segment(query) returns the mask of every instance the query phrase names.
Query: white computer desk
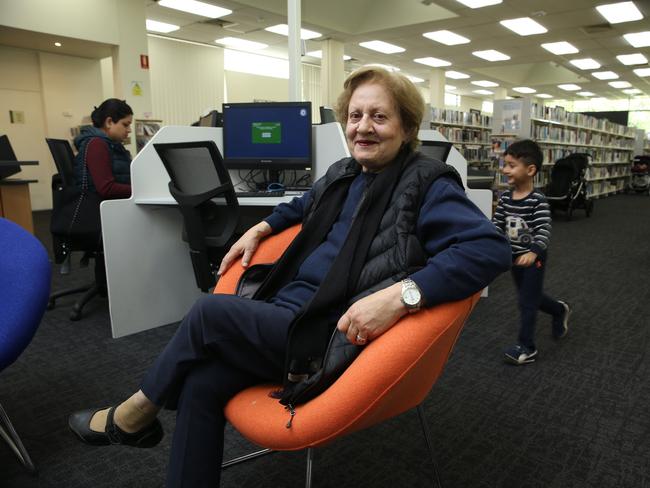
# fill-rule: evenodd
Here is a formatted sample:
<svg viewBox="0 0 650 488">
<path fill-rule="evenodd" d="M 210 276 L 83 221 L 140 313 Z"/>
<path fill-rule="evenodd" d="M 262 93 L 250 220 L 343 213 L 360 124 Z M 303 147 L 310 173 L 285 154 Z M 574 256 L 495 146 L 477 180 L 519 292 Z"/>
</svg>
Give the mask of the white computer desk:
<svg viewBox="0 0 650 488">
<path fill-rule="evenodd" d="M 132 196 L 128 199 L 103 201 L 100 207 L 112 335 L 116 338 L 179 321 L 202 293 L 197 287 L 187 245 L 181 238 L 183 224 L 181 215 L 168 189 L 169 177 L 152 144 L 157 143 L 183 142 L 213 140 L 222 151 L 222 134 L 220 128 L 191 127 L 169 127 L 161 128 L 134 159 L 131 168 Z M 349 155 L 342 131 L 338 123 L 313 126 L 314 158 L 315 167 L 311 169 L 315 179 L 323 175 L 330 164 Z M 269 214 L 275 205 L 292 200 L 292 194 L 281 197 L 256 197 L 239 199 L 242 227 L 247 228 Z M 491 191 L 467 189 L 468 196 L 487 216 L 491 216 Z M 466 185 L 467 181 L 466 162 L 454 148 L 448 161 L 458 170 Z M 420 131 L 420 139 L 446 140 L 436 131 Z"/>
</svg>

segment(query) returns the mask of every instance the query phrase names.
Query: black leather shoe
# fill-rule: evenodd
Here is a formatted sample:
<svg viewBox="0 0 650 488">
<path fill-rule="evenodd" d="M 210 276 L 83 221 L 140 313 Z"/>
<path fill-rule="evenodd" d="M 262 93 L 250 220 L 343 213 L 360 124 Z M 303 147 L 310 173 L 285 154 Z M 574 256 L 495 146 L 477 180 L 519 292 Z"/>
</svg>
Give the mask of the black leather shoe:
<svg viewBox="0 0 650 488">
<path fill-rule="evenodd" d="M 113 444 L 126 445 L 134 447 L 145 448 L 153 447 L 159 443 L 163 437 L 164 433 L 160 422 L 157 418 L 147 426 L 135 433 L 127 433 L 120 429 L 114 422 L 114 417 L 115 407 L 111 407 L 108 412 L 105 432 L 97 432 L 90 429 L 90 422 L 94 414 L 104 408 L 78 411 L 69 416 L 69 426 L 73 433 L 83 442 L 90 445 L 99 446 L 104 446 Z"/>
</svg>

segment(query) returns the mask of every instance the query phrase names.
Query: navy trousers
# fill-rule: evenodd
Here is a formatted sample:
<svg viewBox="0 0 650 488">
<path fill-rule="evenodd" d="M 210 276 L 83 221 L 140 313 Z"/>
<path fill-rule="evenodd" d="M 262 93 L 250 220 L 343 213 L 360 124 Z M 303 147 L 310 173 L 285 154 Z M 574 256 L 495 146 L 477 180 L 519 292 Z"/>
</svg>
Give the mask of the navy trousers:
<svg viewBox="0 0 650 488">
<path fill-rule="evenodd" d="M 542 257 L 537 259 L 534 264 L 529 267 L 512 266 L 511 271 L 518 293 L 518 302 L 520 313 L 519 343 L 529 348 L 536 349 L 535 342 L 535 335 L 537 311 L 540 310 L 557 318 L 562 317 L 565 308 L 556 300 L 545 294 L 543 290 L 544 274 L 546 263 L 546 259 Z"/>
<path fill-rule="evenodd" d="M 181 323 L 176 333 L 148 371 L 141 384 L 141 389 L 148 399 L 159 406 L 177 410 L 176 426 L 173 437 L 166 486 L 171 487 L 213 488 L 219 485 L 225 421 L 223 409 L 229 399 L 244 388 L 268 380 L 279 382 L 283 374 L 286 342 L 288 328 L 294 316 L 294 312 L 284 307 L 230 295 L 209 295 L 198 300 Z"/>
</svg>

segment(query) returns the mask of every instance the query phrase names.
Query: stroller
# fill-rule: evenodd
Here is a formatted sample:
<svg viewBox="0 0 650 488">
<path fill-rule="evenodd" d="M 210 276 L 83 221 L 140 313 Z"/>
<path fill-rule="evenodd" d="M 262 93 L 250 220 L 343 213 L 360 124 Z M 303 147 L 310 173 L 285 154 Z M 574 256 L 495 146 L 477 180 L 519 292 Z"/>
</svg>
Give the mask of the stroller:
<svg viewBox="0 0 650 488">
<path fill-rule="evenodd" d="M 565 211 L 567 220 L 571 220 L 573 211 L 578 208 L 584 209 L 588 218 L 593 211 L 594 201 L 587 198 L 587 185 L 586 174 L 589 163 L 590 155 L 585 153 L 572 153 L 556 161 L 551 171 L 550 180 L 546 189 L 546 196 L 551 209 L 551 214 L 558 210 Z"/>
<path fill-rule="evenodd" d="M 645 193 L 650 195 L 650 156 L 642 156 L 638 155 L 634 157 L 633 164 L 631 171 L 630 190 L 636 193 Z"/>
</svg>

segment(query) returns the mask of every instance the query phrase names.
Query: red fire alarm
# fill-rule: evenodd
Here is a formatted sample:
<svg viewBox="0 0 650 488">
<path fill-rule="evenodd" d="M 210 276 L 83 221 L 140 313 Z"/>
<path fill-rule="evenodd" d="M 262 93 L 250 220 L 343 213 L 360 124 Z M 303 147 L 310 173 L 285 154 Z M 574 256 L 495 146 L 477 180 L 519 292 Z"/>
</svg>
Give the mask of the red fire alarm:
<svg viewBox="0 0 650 488">
<path fill-rule="evenodd" d="M 148 55 L 144 54 L 141 54 L 140 56 L 140 60 L 141 68 L 144 69 L 149 69 L 149 60 Z"/>
</svg>

